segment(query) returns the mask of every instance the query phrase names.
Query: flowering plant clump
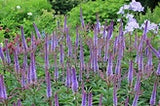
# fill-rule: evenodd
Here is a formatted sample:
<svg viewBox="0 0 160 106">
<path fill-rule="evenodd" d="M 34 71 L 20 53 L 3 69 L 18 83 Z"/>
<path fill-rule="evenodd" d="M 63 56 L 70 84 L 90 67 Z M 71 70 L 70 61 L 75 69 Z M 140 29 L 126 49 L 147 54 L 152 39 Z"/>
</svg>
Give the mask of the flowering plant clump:
<svg viewBox="0 0 160 106">
<path fill-rule="evenodd" d="M 150 25 L 150 21 L 145 21 L 143 29 L 138 29 L 144 34 L 138 33 L 134 34 L 134 30 L 129 30 L 135 39 L 133 39 L 125 33 L 126 29 L 123 29 L 123 20 L 120 20 L 118 33 L 115 33 L 115 28 L 113 20 L 109 24 L 108 22 L 102 27 L 97 16 L 97 21 L 93 29 L 86 29 L 88 27 L 83 18 L 82 8 L 80 11 L 80 18 L 81 26 L 77 26 L 75 30 L 76 36 L 73 40 L 67 21 L 67 15 L 64 19 L 64 25 L 59 27 L 50 34 L 40 32 L 35 23 L 32 23 L 36 33 L 31 32 L 31 38 L 26 38 L 24 31 L 26 29 L 21 26 L 20 28 L 21 34 L 16 36 L 14 40 L 10 42 L 6 39 L 3 43 L 5 44 L 0 46 L 0 68 L 1 66 L 0 75 L 0 105 L 12 105 L 41 106 L 39 105 L 58 106 L 68 105 L 71 106 L 98 106 L 116 106 L 123 105 L 127 106 L 129 105 L 136 106 L 140 105 L 144 106 L 149 105 L 153 106 L 156 105 L 160 105 L 158 102 L 160 98 L 158 95 L 160 93 L 159 89 L 160 79 L 160 50 L 153 44 L 154 36 L 148 36 L 148 31 L 153 29 L 154 25 Z M 130 24 L 134 24 L 134 28 L 140 27 L 134 23 L 133 15 L 128 14 L 127 16 L 130 21 Z M 87 35 L 91 32 L 87 30 L 93 31 L 93 38 Z M 132 9 L 141 11 L 138 8 L 132 6 Z M 157 26 L 157 33 L 154 34 L 158 34 L 159 28 Z M 128 23 L 128 27 L 130 27 Z"/>
</svg>

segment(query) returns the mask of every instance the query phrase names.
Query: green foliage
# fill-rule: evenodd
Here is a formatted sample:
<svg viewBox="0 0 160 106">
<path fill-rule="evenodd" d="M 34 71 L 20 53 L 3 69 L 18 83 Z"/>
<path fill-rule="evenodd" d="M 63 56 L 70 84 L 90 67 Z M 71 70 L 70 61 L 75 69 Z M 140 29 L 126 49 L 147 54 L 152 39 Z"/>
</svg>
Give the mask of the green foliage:
<svg viewBox="0 0 160 106">
<path fill-rule="evenodd" d="M 76 7 L 71 10 L 68 14 L 69 14 L 69 18 L 68 20 L 69 24 L 72 23 L 72 27 L 74 27 L 78 24 L 79 26 L 80 22 L 80 6 L 82 9 L 83 13 L 83 17 L 86 23 L 90 23 L 93 24 L 96 20 L 96 14 L 98 14 L 100 21 L 100 22 L 104 22 L 107 18 L 107 20 L 112 20 L 110 19 L 117 20 L 115 19 L 119 16 L 117 16 L 117 12 L 119 9 L 125 2 L 124 0 L 109 0 L 101 1 L 103 0 L 99 0 L 95 1 L 90 1 L 86 3 L 82 3 Z"/>
<path fill-rule="evenodd" d="M 53 15 L 54 11 L 52 11 L 51 6 L 47 1 L 48 0 L 26 0 L 1 0 L 0 3 L 0 25 L 3 29 L 4 30 L 0 30 L 1 36 L 4 36 L 11 39 L 19 32 L 19 28 L 22 24 L 25 28 L 25 34 L 28 36 L 30 36 L 30 34 L 29 32 L 34 30 L 32 25 L 35 20 L 35 23 L 42 26 L 42 28 L 49 28 L 48 30 L 49 32 L 49 29 L 53 29 L 53 27 L 51 27 L 51 24 L 53 24 L 54 19 L 52 13 Z M 8 31 L 5 30 L 8 29 Z M 51 21 L 52 23 L 50 23 Z"/>
<path fill-rule="evenodd" d="M 56 14 L 60 13 L 61 14 L 65 14 L 73 8 L 77 6 L 79 3 L 83 1 L 84 0 L 48 0 L 51 2 L 52 6 L 52 7 L 56 12 Z"/>
<path fill-rule="evenodd" d="M 146 19 L 151 21 L 152 22 L 156 23 L 156 24 L 160 23 L 160 17 L 159 19 L 160 15 L 160 12 L 159 14 L 160 10 L 160 4 L 157 6 L 156 7 L 153 11 L 152 13 L 151 11 L 148 7 L 146 14 L 144 15 L 142 15 L 141 13 L 139 22 L 142 23 L 145 21 L 143 20 L 147 20 Z"/>
</svg>

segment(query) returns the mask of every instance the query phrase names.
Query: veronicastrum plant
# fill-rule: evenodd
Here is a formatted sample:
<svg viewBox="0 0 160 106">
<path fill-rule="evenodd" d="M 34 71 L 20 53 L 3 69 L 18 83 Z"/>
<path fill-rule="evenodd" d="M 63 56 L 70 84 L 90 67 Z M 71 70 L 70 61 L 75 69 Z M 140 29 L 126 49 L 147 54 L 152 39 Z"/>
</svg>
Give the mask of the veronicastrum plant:
<svg viewBox="0 0 160 106">
<path fill-rule="evenodd" d="M 127 41 L 128 35 L 123 27 L 123 19 L 119 23 L 119 28 L 118 33 L 115 32 L 114 21 L 108 22 L 101 27 L 98 16 L 96 19 L 96 23 L 91 31 L 93 32 L 92 36 L 88 36 L 87 25 L 84 20 L 82 9 L 80 9 L 80 23 L 82 24 L 75 29 L 76 35 L 76 39 L 72 39 L 70 28 L 67 22 L 67 16 L 65 17 L 63 26 L 60 25 L 52 34 L 42 33 L 38 28 L 34 22 L 33 27 L 36 33 L 31 33 L 31 38 L 27 40 L 24 32 L 25 28 L 21 27 L 20 29 L 21 35 L 16 37 L 12 43 L 5 39 L 4 44 L 0 46 L 0 56 L 1 60 L 0 69 L 0 105 L 19 105 L 17 106 L 25 105 L 40 106 L 38 105 L 61 106 L 65 105 L 74 106 L 91 106 L 95 105 L 104 106 L 133 105 L 131 106 L 144 105 L 149 105 L 153 106 L 159 104 L 160 97 L 157 95 L 160 93 L 159 89 L 160 79 L 160 50 L 152 44 L 152 39 L 148 35 L 149 21 L 146 21 L 144 25 L 144 29 L 138 29 L 144 33 L 140 35 L 130 32 L 130 36 L 136 37 L 130 41 L 128 39 Z"/>
</svg>

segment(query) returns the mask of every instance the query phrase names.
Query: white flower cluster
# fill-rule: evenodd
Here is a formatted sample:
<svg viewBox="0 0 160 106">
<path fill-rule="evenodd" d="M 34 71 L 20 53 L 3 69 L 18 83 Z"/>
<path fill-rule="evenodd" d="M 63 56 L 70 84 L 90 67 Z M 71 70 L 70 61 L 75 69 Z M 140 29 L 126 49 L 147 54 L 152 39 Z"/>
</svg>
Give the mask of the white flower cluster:
<svg viewBox="0 0 160 106">
<path fill-rule="evenodd" d="M 126 4 L 121 7 L 117 13 L 118 14 L 124 14 L 124 10 L 130 10 L 140 12 L 144 10 L 144 6 L 143 8 L 140 2 L 136 2 L 135 0 L 131 0 L 133 1 L 128 5 L 126 5 Z"/>
<path fill-rule="evenodd" d="M 21 8 L 19 5 L 15 7 L 18 9 L 22 9 Z"/>
<path fill-rule="evenodd" d="M 131 10 L 135 12 L 140 12 L 144 10 L 144 6 L 143 8 L 140 2 L 136 2 L 135 0 L 131 0 L 133 1 L 127 5 L 126 4 L 121 7 L 117 13 L 118 14 L 123 14 L 123 18 L 124 16 L 128 21 L 125 27 L 125 29 L 124 33 L 131 32 L 132 32 L 136 29 L 144 29 L 146 21 L 148 21 L 147 32 L 149 31 L 153 31 L 154 33 L 158 33 L 158 28 L 159 28 L 157 24 L 153 23 L 152 24 L 149 20 L 145 20 L 143 24 L 140 26 L 139 27 L 139 22 L 138 24 L 136 19 L 135 19 L 133 14 L 125 14 L 125 11 L 123 10 Z M 118 21 L 121 19 L 116 20 Z"/>
<path fill-rule="evenodd" d="M 147 30 L 147 32 L 152 30 L 153 31 L 156 33 L 157 33 L 156 30 L 157 32 L 158 25 L 154 23 L 152 23 L 148 20 L 145 20 L 143 24 L 141 26 L 141 30 L 143 28 L 144 29 L 146 21 L 148 21 Z"/>
<path fill-rule="evenodd" d="M 27 15 L 30 16 L 32 15 L 32 12 L 28 12 Z"/>
</svg>

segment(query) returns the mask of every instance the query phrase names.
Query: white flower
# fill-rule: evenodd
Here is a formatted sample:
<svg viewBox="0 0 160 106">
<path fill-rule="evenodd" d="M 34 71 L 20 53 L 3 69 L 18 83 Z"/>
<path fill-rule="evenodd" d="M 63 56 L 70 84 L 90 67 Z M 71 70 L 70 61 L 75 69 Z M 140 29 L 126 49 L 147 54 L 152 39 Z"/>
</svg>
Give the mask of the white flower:
<svg viewBox="0 0 160 106">
<path fill-rule="evenodd" d="M 137 11 L 140 12 L 144 10 L 144 6 L 143 8 L 140 2 L 136 2 L 135 0 L 131 0 L 133 1 L 128 5 L 130 5 L 129 10 Z"/>
<path fill-rule="evenodd" d="M 129 9 L 130 5 L 126 5 L 126 4 L 122 7 L 125 9 Z"/>
<path fill-rule="evenodd" d="M 118 14 L 124 14 L 123 5 L 117 13 Z"/>
<path fill-rule="evenodd" d="M 31 16 L 32 14 L 32 12 L 28 12 L 27 15 Z"/>
<path fill-rule="evenodd" d="M 148 21 L 147 30 L 147 32 L 151 30 L 154 31 L 157 29 L 158 25 L 154 23 L 152 23 L 148 20 L 145 20 L 143 24 L 142 23 L 141 28 L 143 28 L 144 29 L 146 21 Z"/>
<path fill-rule="evenodd" d="M 22 8 L 18 5 L 18 6 L 15 7 L 18 9 Z"/>
<path fill-rule="evenodd" d="M 133 32 L 134 30 L 139 28 L 139 24 L 137 23 L 136 19 L 132 18 L 129 18 L 127 25 L 125 27 L 125 31 L 128 32 Z"/>
<path fill-rule="evenodd" d="M 132 14 L 128 14 L 127 12 L 126 18 L 129 19 L 133 19 L 134 15 Z"/>
<path fill-rule="evenodd" d="M 0 46 L 3 47 L 3 43 L 1 41 Z"/>
</svg>

